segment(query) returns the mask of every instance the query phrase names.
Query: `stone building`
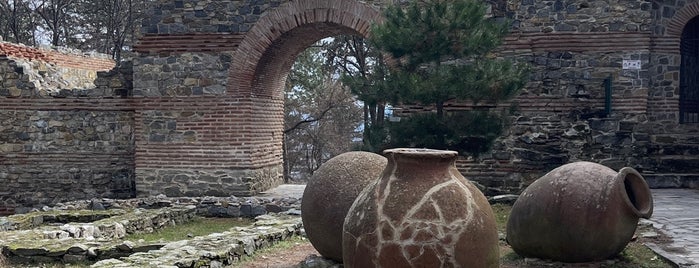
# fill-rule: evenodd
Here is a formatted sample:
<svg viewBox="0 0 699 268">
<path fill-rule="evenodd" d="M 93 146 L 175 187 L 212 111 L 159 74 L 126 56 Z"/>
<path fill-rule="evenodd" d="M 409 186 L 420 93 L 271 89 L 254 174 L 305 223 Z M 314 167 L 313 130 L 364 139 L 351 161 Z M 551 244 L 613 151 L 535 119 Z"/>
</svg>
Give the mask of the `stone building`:
<svg viewBox="0 0 699 268">
<path fill-rule="evenodd" d="M 526 59 L 533 68 L 531 82 L 514 103 L 519 106 L 520 114 L 516 116 L 509 134 L 501 143 L 490 159 L 465 165 L 464 169 L 485 184 L 503 189 L 516 189 L 520 180 L 524 183 L 533 179 L 526 174 L 537 174 L 567 162 L 582 160 L 598 162 L 616 169 L 626 166 L 637 168 L 654 187 L 698 187 L 698 124 L 697 96 L 699 71 L 696 67 L 699 41 L 696 37 L 699 32 L 699 1 L 531 1 L 503 1 L 500 5 L 505 7 L 503 15 L 514 20 L 512 33 L 503 47 L 504 54 Z M 502 174 L 502 179 L 498 180 L 487 174 Z"/>
<path fill-rule="evenodd" d="M 0 97 L 0 207 L 8 208 L 52 203 L 79 198 L 164 194 L 170 196 L 193 195 L 250 195 L 282 182 L 282 91 L 285 78 L 297 54 L 319 39 L 342 34 L 368 35 L 369 26 L 379 20 L 383 1 L 317 0 L 203 0 L 159 1 L 144 23 L 132 72 L 128 67 L 99 75 L 95 91 L 64 88 L 48 94 L 9 77 L 20 76 L 35 67 L 11 65 L 17 57 L 0 51 L 0 71 L 3 77 Z M 582 160 L 599 162 L 616 169 L 626 165 L 640 170 L 655 187 L 697 187 L 699 183 L 699 119 L 698 92 L 699 1 L 603 0 L 572 1 L 490 0 L 492 16 L 512 19 L 512 30 L 499 53 L 531 64 L 531 81 L 516 99 L 499 107 L 516 106 L 509 133 L 497 143 L 493 152 L 478 159 L 462 159 L 457 165 L 464 175 L 488 187 L 487 194 L 515 192 L 550 169 L 568 162 Z M 451 103 L 451 109 L 472 109 L 472 104 Z M 404 107 L 404 114 L 431 107 Z"/>
</svg>

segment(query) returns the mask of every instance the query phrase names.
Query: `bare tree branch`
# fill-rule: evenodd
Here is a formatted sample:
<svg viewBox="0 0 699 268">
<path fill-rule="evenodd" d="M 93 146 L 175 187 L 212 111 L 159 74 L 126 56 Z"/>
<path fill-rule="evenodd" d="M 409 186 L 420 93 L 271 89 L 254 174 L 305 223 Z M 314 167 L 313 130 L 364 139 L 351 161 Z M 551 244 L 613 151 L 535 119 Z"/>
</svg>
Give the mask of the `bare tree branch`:
<svg viewBox="0 0 699 268">
<path fill-rule="evenodd" d="M 289 128 L 285 129 L 283 133 L 286 134 L 290 132 L 295 130 L 301 126 L 305 124 L 308 124 L 322 120 L 328 112 L 337 107 L 332 106 L 328 106 L 323 110 L 321 112 L 318 116 L 311 119 L 308 119 L 297 122 L 295 125 Z"/>
</svg>

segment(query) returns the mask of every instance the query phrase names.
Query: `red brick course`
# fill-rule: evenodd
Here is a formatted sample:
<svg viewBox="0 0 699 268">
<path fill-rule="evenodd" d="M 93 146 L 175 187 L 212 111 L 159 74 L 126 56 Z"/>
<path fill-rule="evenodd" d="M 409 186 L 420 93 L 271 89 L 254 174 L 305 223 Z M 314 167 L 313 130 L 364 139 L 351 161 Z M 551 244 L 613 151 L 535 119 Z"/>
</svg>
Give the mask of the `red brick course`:
<svg viewBox="0 0 699 268">
<path fill-rule="evenodd" d="M 681 9 L 677 10 L 671 21 L 669 23 L 665 35 L 679 39 L 681 36 L 685 26 L 689 21 L 699 15 L 699 2 L 695 2 L 693 3 L 689 3 Z"/>
<path fill-rule="evenodd" d="M 505 109 L 509 107 L 513 104 L 517 104 L 517 110 L 523 113 L 566 113 L 576 109 L 587 108 L 591 110 L 605 110 L 605 105 L 604 98 L 581 98 L 550 96 L 535 96 L 521 95 L 510 101 L 503 102 L 496 105 L 480 104 L 474 104 L 471 102 L 446 102 L 444 108 L 451 111 L 470 110 L 481 108 L 492 108 Z M 615 94 L 612 98 L 612 108 L 614 112 L 618 112 L 626 114 L 643 114 L 647 112 L 648 100 L 647 96 L 630 96 L 626 97 Z M 434 111 L 434 106 L 408 105 L 403 105 L 400 110 L 396 110 L 396 115 L 401 116 L 416 112 L 427 111 Z"/>
<path fill-rule="evenodd" d="M 338 0 L 322 1 L 303 0 L 288 2 L 266 13 L 244 37 L 233 56 L 234 60 L 229 81 L 229 93 L 233 95 L 279 96 L 287 73 L 296 56 L 309 45 L 319 39 L 340 34 L 357 34 L 363 36 L 367 36 L 372 23 L 381 19 L 379 11 L 365 4 L 356 1 Z M 273 62 L 277 64 L 267 64 Z"/>
<path fill-rule="evenodd" d="M 115 66 L 115 62 L 111 59 L 92 57 L 62 53 L 58 51 L 39 49 L 22 45 L 15 44 L 4 42 L 0 42 L 0 56 L 11 57 L 29 60 L 36 60 L 54 64 L 65 67 L 88 70 L 101 71 L 106 71 L 110 70 Z"/>
<path fill-rule="evenodd" d="M 189 34 L 147 34 L 139 39 L 134 48 L 136 52 L 148 54 L 170 53 L 185 52 L 207 52 L 232 51 L 236 49 L 241 41 L 244 35 L 240 34 L 222 33 L 213 34 L 195 33 Z"/>
</svg>

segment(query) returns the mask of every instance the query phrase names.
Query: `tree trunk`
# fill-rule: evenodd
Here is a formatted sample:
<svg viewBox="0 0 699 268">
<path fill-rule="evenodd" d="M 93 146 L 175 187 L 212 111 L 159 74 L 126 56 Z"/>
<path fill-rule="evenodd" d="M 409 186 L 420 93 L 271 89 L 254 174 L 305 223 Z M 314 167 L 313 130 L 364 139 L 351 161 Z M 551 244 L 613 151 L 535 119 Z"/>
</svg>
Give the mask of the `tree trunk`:
<svg viewBox="0 0 699 268">
<path fill-rule="evenodd" d="M 290 169 L 289 165 L 290 165 L 288 158 L 288 151 L 287 146 L 288 144 L 287 139 L 287 135 L 283 135 L 282 143 L 283 153 L 283 179 L 284 183 L 289 183 L 290 179 Z"/>
<path fill-rule="evenodd" d="M 369 147 L 370 146 L 370 142 L 369 138 L 371 134 L 371 128 L 369 114 L 369 108 L 368 106 L 365 102 L 363 105 L 363 112 L 364 124 L 363 129 L 363 143 L 365 147 Z"/>
<path fill-rule="evenodd" d="M 373 125 L 374 127 L 377 123 L 377 113 L 376 115 L 377 109 L 377 105 L 375 104 L 370 104 L 369 107 L 369 113 L 372 127 Z"/>
<path fill-rule="evenodd" d="M 379 103 L 377 106 L 377 126 L 382 126 L 384 125 L 385 117 L 385 107 L 386 109 L 385 103 Z"/>
<path fill-rule="evenodd" d="M 18 23 L 17 5 L 15 4 L 13 8 L 12 9 L 12 14 L 10 20 L 10 27 L 15 39 L 14 42 L 19 43 L 21 43 L 20 39 Z"/>
<path fill-rule="evenodd" d="M 367 104 L 365 102 L 363 105 L 364 121 L 364 125 L 365 129 L 370 125 L 369 110 L 369 108 Z"/>
<path fill-rule="evenodd" d="M 436 104 L 437 114 L 437 120 L 438 120 L 437 124 L 443 124 L 444 118 L 444 102 L 439 100 Z M 443 147 L 437 149 L 447 149 L 446 143 L 446 139 L 445 134 L 443 134 L 437 133 L 438 137 L 437 136 L 439 146 Z"/>
</svg>

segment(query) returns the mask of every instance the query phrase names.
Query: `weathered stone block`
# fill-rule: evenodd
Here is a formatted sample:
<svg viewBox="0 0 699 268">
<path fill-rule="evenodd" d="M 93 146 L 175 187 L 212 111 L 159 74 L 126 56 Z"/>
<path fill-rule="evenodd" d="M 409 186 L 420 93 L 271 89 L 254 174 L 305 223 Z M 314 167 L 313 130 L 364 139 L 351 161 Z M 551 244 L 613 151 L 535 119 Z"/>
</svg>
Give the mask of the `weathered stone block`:
<svg viewBox="0 0 699 268">
<path fill-rule="evenodd" d="M 20 97 L 22 94 L 22 90 L 17 87 L 13 86 L 8 88 L 7 89 L 7 95 L 10 97 Z"/>
<path fill-rule="evenodd" d="M 654 141 L 658 143 L 673 144 L 677 141 L 677 138 L 673 136 L 669 136 L 659 135 L 658 136 L 654 136 Z"/>
</svg>

